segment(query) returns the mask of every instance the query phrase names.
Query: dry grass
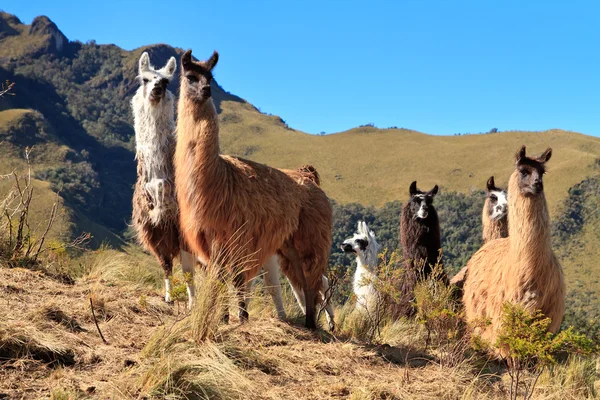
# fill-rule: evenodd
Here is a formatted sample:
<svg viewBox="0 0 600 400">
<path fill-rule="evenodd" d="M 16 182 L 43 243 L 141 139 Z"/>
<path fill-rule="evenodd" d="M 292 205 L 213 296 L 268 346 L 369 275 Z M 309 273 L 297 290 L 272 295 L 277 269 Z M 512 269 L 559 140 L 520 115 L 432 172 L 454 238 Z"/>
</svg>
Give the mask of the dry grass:
<svg viewBox="0 0 600 400">
<path fill-rule="evenodd" d="M 78 398 L 125 398 L 318 399 L 337 398 L 360 399 L 499 399 L 504 397 L 503 382 L 497 368 L 466 361 L 451 368 L 440 365 L 433 354 L 425 351 L 425 331 L 413 321 L 405 320 L 382 324 L 380 335 L 373 344 L 366 343 L 353 334 L 351 318 L 357 318 L 340 307 L 337 311 L 340 332 L 333 336 L 323 331 L 309 332 L 297 324 L 276 320 L 271 300 L 265 297 L 260 283 L 256 287 L 250 309 L 250 323 L 240 325 L 235 317 L 229 325 L 223 325 L 220 318 L 205 318 L 210 312 L 220 317 L 222 306 L 217 302 L 199 302 L 191 313 L 176 311 L 176 306 L 168 306 L 162 301 L 160 281 L 147 278 L 160 272 L 159 266 L 133 251 L 129 254 L 106 249 L 86 257 L 87 272 L 72 285 L 65 285 L 38 273 L 22 269 L 0 269 L 0 319 L 3 323 L 0 333 L 0 351 L 11 352 L 0 368 L 0 392 L 12 397 L 69 399 Z M 588 361 L 584 364 L 571 363 L 554 370 L 554 375 L 543 378 L 537 393 L 544 398 L 582 398 L 593 393 L 593 384 L 599 379 L 593 365 Z M 207 297 L 221 284 L 219 279 L 204 278 L 204 283 L 198 282 L 198 296 Z M 109 344 L 103 344 L 95 328 L 89 309 L 89 295 L 93 297 L 99 325 Z M 294 315 L 297 306 L 286 288 L 286 306 Z M 224 298 L 232 300 L 231 294 L 223 294 Z"/>
</svg>

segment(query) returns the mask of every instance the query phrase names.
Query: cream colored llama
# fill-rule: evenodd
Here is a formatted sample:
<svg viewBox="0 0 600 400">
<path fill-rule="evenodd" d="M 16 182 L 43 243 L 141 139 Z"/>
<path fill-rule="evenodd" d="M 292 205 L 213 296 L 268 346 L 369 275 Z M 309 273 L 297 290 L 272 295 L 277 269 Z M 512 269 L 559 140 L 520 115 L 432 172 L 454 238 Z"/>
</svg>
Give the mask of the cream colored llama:
<svg viewBox="0 0 600 400">
<path fill-rule="evenodd" d="M 519 303 L 531 311 L 540 310 L 551 319 L 550 331 L 555 332 L 559 329 L 564 314 L 565 286 L 562 269 L 551 247 L 550 221 L 547 204 L 544 193 L 543 178 L 546 162 L 550 159 L 552 150 L 548 148 L 542 155 L 536 158 L 526 157 L 526 149 L 524 145 L 516 155 L 516 168 L 509 180 L 508 193 L 508 212 L 509 236 L 486 243 L 467 263 L 468 272 L 464 288 L 463 300 L 467 319 L 471 324 L 478 324 L 482 318 L 491 322 L 487 327 L 477 329 L 483 338 L 494 345 L 501 327 L 503 304 L 507 302 Z"/>
<path fill-rule="evenodd" d="M 342 250 L 347 253 L 351 253 L 356 255 L 357 268 L 354 275 L 353 284 L 353 291 L 357 298 L 356 309 L 360 311 L 366 311 L 371 314 L 376 310 L 378 298 L 378 293 L 375 287 L 376 275 L 376 270 L 378 263 L 379 245 L 376 240 L 374 232 L 370 230 L 365 221 L 359 221 L 357 231 L 352 238 L 346 239 L 341 246 Z"/>
<path fill-rule="evenodd" d="M 176 61 L 173 56 L 162 69 L 157 70 L 151 65 L 148 53 L 144 52 L 139 61 L 139 78 L 141 84 L 131 102 L 136 136 L 137 180 L 134 192 L 132 221 L 140 243 L 154 254 L 164 271 L 165 287 L 165 301 L 170 302 L 173 257 L 181 253 L 182 271 L 193 275 L 194 261 L 192 255 L 180 249 L 179 220 L 177 202 L 175 197 L 174 182 L 173 154 L 175 149 L 173 96 L 167 88 L 168 84 L 172 79 L 176 68 Z M 187 284 L 189 307 L 193 303 L 194 293 L 193 280 L 189 279 Z"/>
<path fill-rule="evenodd" d="M 494 176 L 491 176 L 487 182 L 486 198 L 482 213 L 482 222 L 483 242 L 485 243 L 491 240 L 508 237 L 508 205 L 507 192 L 504 190 L 495 186 Z"/>
<path fill-rule="evenodd" d="M 182 55 L 182 70 L 177 127 L 178 137 L 175 156 L 177 198 L 180 208 L 181 230 L 192 250 L 205 263 L 227 247 L 236 246 L 239 254 L 235 259 L 224 260 L 226 265 L 237 265 L 240 260 L 253 260 L 235 279 L 239 295 L 240 320 L 247 320 L 248 316 L 246 303 L 249 284 L 267 259 L 277 253 L 280 258 L 282 270 L 294 286 L 302 288 L 306 302 L 306 327 L 316 328 L 315 310 L 322 284 L 322 277 L 326 270 L 331 243 L 332 211 L 328 198 L 309 174 L 301 171 L 280 170 L 247 160 L 220 154 L 218 117 L 211 95 L 212 71 L 219 59 L 216 52 L 205 62 L 192 61 L 191 50 Z"/>
<path fill-rule="evenodd" d="M 496 187 L 494 179 L 492 175 L 487 182 L 486 198 L 482 213 L 482 235 L 484 244 L 491 240 L 508 237 L 508 202 L 506 190 Z M 451 284 L 456 286 L 460 289 L 463 288 L 467 272 L 467 268 L 465 265 L 450 281 Z"/>
</svg>

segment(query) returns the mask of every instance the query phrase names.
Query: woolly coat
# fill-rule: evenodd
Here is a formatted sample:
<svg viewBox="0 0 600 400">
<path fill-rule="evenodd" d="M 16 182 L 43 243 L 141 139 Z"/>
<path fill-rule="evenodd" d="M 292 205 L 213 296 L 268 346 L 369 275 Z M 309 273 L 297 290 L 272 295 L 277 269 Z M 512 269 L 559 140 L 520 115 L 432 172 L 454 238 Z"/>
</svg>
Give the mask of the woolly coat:
<svg viewBox="0 0 600 400">
<path fill-rule="evenodd" d="M 550 224 L 547 204 L 544 193 L 534 196 L 523 196 L 518 188 L 518 170 L 511 175 L 508 190 L 508 213 L 509 237 L 488 241 L 467 263 L 468 274 L 464 287 L 463 301 L 467 320 L 474 326 L 482 338 L 495 346 L 501 326 L 504 302 L 519 303 L 531 311 L 540 310 L 552 320 L 549 329 L 552 333 L 558 331 L 564 314 L 565 304 L 565 285 L 562 268 L 551 247 Z"/>
</svg>

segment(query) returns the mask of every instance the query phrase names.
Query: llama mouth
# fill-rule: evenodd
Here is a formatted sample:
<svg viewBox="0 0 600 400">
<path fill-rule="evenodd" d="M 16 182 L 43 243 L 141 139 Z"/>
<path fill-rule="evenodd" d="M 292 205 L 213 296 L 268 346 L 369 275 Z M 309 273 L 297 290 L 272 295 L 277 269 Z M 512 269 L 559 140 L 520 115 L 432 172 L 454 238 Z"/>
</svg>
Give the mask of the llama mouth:
<svg viewBox="0 0 600 400">
<path fill-rule="evenodd" d="M 340 246 L 342 250 L 346 253 L 356 253 L 356 252 L 353 248 L 351 244 L 343 244 Z"/>
</svg>

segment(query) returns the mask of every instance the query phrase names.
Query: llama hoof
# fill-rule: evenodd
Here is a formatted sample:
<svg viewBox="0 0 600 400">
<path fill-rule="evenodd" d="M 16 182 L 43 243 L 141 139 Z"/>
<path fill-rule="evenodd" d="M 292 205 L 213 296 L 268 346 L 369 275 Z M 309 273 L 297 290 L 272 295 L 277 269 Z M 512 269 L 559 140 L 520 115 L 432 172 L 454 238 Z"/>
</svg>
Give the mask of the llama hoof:
<svg viewBox="0 0 600 400">
<path fill-rule="evenodd" d="M 317 329 L 315 321 L 310 319 L 307 319 L 305 323 L 305 328 L 312 330 L 316 330 Z"/>
<path fill-rule="evenodd" d="M 241 323 L 245 323 L 248 322 L 249 316 L 248 312 L 245 310 L 240 310 L 239 314 L 239 318 Z"/>
<path fill-rule="evenodd" d="M 287 316 L 284 310 L 283 312 L 279 312 L 277 316 L 279 320 L 283 321 L 284 320 L 288 317 Z"/>
<path fill-rule="evenodd" d="M 227 313 L 223 315 L 222 322 L 225 324 L 229 324 L 229 314 Z"/>
<path fill-rule="evenodd" d="M 329 330 L 330 332 L 334 332 L 335 330 L 335 322 L 331 321 L 329 323 Z"/>
</svg>

